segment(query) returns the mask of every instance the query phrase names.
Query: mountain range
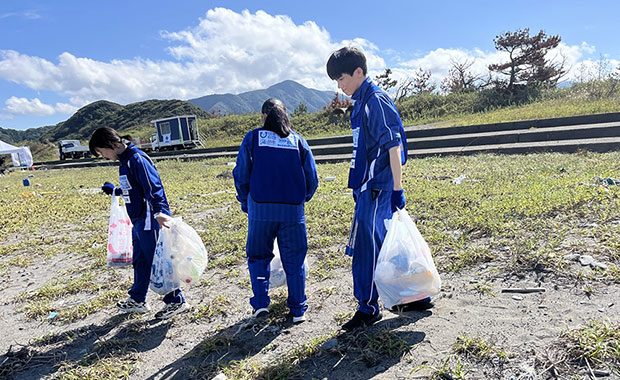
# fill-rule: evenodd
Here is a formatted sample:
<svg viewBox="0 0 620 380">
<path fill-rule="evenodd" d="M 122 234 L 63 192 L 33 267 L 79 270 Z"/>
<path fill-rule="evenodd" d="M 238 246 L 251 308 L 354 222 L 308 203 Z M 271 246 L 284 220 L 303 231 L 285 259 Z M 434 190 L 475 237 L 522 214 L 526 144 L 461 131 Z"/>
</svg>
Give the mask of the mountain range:
<svg viewBox="0 0 620 380">
<path fill-rule="evenodd" d="M 201 118 L 214 117 L 213 111 L 219 115 L 253 113 L 259 113 L 264 101 L 271 97 L 280 98 L 291 113 L 301 103 L 305 104 L 308 112 L 315 112 L 320 110 L 332 100 L 336 93 L 329 91 L 321 91 L 307 88 L 296 82 L 288 80 L 262 90 L 255 90 L 236 95 L 232 94 L 214 94 L 186 101 L 178 100 L 148 100 L 129 104 L 124 106 L 113 102 L 102 100 L 91 103 L 81 108 L 68 119 L 55 125 L 19 130 L 0 128 L 0 140 L 13 144 L 25 141 L 53 142 L 63 139 L 87 139 L 96 128 L 103 126 L 111 126 L 120 131 L 142 125 L 150 125 L 151 120 L 178 115 L 194 114 Z"/>
<path fill-rule="evenodd" d="M 293 112 L 296 107 L 302 102 L 306 107 L 308 112 L 314 112 L 318 111 L 331 102 L 335 95 L 335 91 L 322 91 L 308 88 L 292 80 L 287 80 L 271 86 L 265 89 L 250 91 L 235 95 L 233 94 L 215 94 L 187 100 L 188 102 L 195 105 L 208 112 L 214 112 L 220 115 L 237 114 L 256 113 L 260 112 L 263 102 L 269 98 L 278 98 L 283 102 L 289 112 Z"/>
<path fill-rule="evenodd" d="M 17 130 L 0 128 L 0 140 L 12 144 L 25 141 L 55 142 L 62 139 L 88 139 L 94 130 L 102 126 L 110 126 L 120 131 L 141 125 L 149 125 L 152 120 L 167 117 L 174 115 L 194 114 L 202 118 L 213 117 L 209 113 L 185 101 L 179 100 L 148 100 L 129 104 L 124 106 L 110 101 L 101 100 L 89 104 L 81 108 L 68 119 L 55 125 L 23 130 Z"/>
</svg>

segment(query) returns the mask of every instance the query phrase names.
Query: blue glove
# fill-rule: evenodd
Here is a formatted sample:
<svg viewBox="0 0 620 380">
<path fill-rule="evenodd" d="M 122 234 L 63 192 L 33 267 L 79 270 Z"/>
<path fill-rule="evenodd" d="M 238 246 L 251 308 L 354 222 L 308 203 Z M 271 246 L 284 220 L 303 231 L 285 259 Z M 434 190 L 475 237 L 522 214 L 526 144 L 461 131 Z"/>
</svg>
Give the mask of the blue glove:
<svg viewBox="0 0 620 380">
<path fill-rule="evenodd" d="M 122 191 L 120 188 L 115 188 L 115 187 L 112 183 L 108 182 L 105 182 L 103 186 L 101 188 L 104 193 L 108 195 L 112 195 L 113 193 L 118 196 L 119 195 L 123 192 Z"/>
<path fill-rule="evenodd" d="M 247 202 L 242 202 L 241 204 L 241 208 L 243 212 L 247 214 L 248 212 Z"/>
<path fill-rule="evenodd" d="M 404 194 L 404 190 L 402 189 L 400 190 L 393 190 L 391 197 L 391 208 L 392 212 L 396 212 L 397 209 L 403 209 L 406 203 L 406 200 Z"/>
</svg>

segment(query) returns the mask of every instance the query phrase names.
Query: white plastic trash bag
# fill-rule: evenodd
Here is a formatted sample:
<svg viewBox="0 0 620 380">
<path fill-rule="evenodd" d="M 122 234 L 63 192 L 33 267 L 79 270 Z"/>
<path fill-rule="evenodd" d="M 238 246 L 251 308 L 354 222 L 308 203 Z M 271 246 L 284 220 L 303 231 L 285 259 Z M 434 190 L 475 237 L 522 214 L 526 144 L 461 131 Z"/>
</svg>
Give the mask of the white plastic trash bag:
<svg viewBox="0 0 620 380">
<path fill-rule="evenodd" d="M 170 250 L 170 246 L 166 240 L 167 238 L 167 234 L 163 233 L 166 228 L 161 228 L 157 242 L 153 260 L 149 288 L 162 296 L 179 288 L 180 284 L 179 278 L 175 270 L 171 256 Z"/>
<path fill-rule="evenodd" d="M 186 223 L 182 221 L 182 217 L 176 217 L 170 223 L 170 228 L 163 227 L 159 231 L 159 237 L 153 263 L 150 284 L 150 288 L 160 294 L 165 294 L 180 287 L 181 284 L 194 284 L 202 274 L 207 266 L 208 258 L 206 249 L 198 233 Z"/>
<path fill-rule="evenodd" d="M 208 261 L 208 257 L 206 249 L 199 235 L 193 228 L 183 221 L 181 217 L 172 218 L 171 228 L 165 228 L 160 229 L 160 234 L 165 236 L 165 241 L 170 251 L 172 261 L 178 277 L 181 283 L 190 285 L 194 284 L 205 271 Z"/>
<path fill-rule="evenodd" d="M 282 286 L 286 284 L 286 274 L 283 267 L 277 242 L 277 238 L 274 242 L 274 247 L 273 251 L 274 257 L 270 264 L 270 270 L 269 287 L 270 289 L 275 288 Z M 305 277 L 308 278 L 309 269 L 308 262 L 306 257 L 303 264 L 304 268 Z"/>
<path fill-rule="evenodd" d="M 111 201 L 111 208 L 108 233 L 107 256 L 106 262 L 109 267 L 118 266 L 124 266 L 131 265 L 133 256 L 132 235 L 132 226 L 131 221 L 127 213 L 125 205 L 120 205 L 118 196 L 113 195 Z"/>
<path fill-rule="evenodd" d="M 395 212 L 389 225 L 385 239 L 378 258 L 375 270 L 375 282 L 378 293 L 385 307 L 390 308 L 395 305 L 407 303 L 419 300 L 439 294 L 441 286 L 441 281 L 431 255 L 430 249 L 418 230 L 415 224 L 406 211 L 402 209 Z"/>
</svg>

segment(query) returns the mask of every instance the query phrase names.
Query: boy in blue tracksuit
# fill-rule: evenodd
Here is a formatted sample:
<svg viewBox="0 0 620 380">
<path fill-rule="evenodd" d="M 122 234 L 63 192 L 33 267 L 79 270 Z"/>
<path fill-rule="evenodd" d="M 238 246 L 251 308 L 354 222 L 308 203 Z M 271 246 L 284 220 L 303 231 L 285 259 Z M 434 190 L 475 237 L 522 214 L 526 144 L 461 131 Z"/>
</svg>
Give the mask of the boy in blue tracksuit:
<svg viewBox="0 0 620 380">
<path fill-rule="evenodd" d="M 154 254 L 160 227 L 169 227 L 170 215 L 168 202 L 158 173 L 151 159 L 143 152 L 135 147 L 133 143 L 126 144 L 114 129 L 107 127 L 103 127 L 96 130 L 91 137 L 89 144 L 90 151 L 94 156 L 101 155 L 110 160 L 116 160 L 120 162 L 119 173 L 120 187 L 116 189 L 113 184 L 106 182 L 102 188 L 105 193 L 118 195 L 123 197 L 128 214 L 132 222 L 134 283 L 129 291 L 129 299 L 117 303 L 117 308 L 126 312 L 147 313 L 150 309 L 146 300 L 150 279 Z M 179 288 L 172 292 L 165 295 L 163 299 L 165 305 L 163 309 L 155 314 L 156 319 L 165 319 L 189 309 Z"/>
<path fill-rule="evenodd" d="M 336 80 L 340 89 L 354 100 L 354 107 L 351 114 L 351 124 L 353 136 L 353 155 L 350 167 L 348 187 L 353 189 L 353 196 L 356 202 L 352 227 L 346 253 L 352 256 L 352 272 L 354 283 L 354 294 L 358 302 L 358 309 L 352 318 L 341 327 L 349 332 L 357 328 L 371 325 L 382 318 L 378 302 L 378 295 L 374 282 L 374 273 L 377 258 L 387 231 L 385 221 L 390 220 L 397 208 L 402 209 L 406 202 L 402 186 L 402 166 L 407 160 L 407 143 L 404 129 L 397 110 L 390 97 L 367 77 L 367 67 L 365 55 L 359 49 L 346 47 L 332 53 L 327 62 L 327 73 L 332 80 Z M 417 305 L 431 301 L 427 299 Z"/>
<path fill-rule="evenodd" d="M 248 265 L 253 293 L 250 303 L 254 310 L 253 315 L 257 317 L 267 315 L 270 302 L 268 294 L 270 267 L 270 263 L 273 258 L 274 241 L 277 237 L 283 268 L 286 275 L 288 290 L 287 304 L 294 323 L 299 323 L 305 320 L 304 314 L 307 309 L 307 298 L 305 292 L 305 271 L 303 263 L 307 252 L 307 237 L 305 221 L 304 204 L 311 199 L 318 186 L 318 179 L 314 159 L 307 143 L 300 135 L 291 130 L 286 110 L 281 101 L 271 98 L 264 103 L 262 109 L 263 127 L 248 132 L 244 138 L 239 151 L 233 173 L 237 196 L 241 204 L 241 209 L 248 214 L 248 232 L 246 250 Z"/>
</svg>

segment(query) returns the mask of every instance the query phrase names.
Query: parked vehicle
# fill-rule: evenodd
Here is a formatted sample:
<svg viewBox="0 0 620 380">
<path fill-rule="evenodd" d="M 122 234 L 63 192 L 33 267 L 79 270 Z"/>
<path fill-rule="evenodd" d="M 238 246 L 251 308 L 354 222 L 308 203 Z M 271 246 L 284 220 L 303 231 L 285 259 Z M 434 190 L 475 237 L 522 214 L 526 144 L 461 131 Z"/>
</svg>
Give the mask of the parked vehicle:
<svg viewBox="0 0 620 380">
<path fill-rule="evenodd" d="M 60 140 L 58 143 L 58 154 L 60 160 L 64 160 L 67 158 L 73 158 L 71 159 L 90 157 L 91 155 L 88 147 L 81 145 L 79 140 Z"/>
<path fill-rule="evenodd" d="M 134 138 L 133 141 L 136 146 L 140 149 L 145 152 L 149 152 L 154 151 L 156 150 L 157 142 L 157 133 L 153 133 L 149 140 L 150 141 L 143 141 L 138 137 Z"/>
</svg>

